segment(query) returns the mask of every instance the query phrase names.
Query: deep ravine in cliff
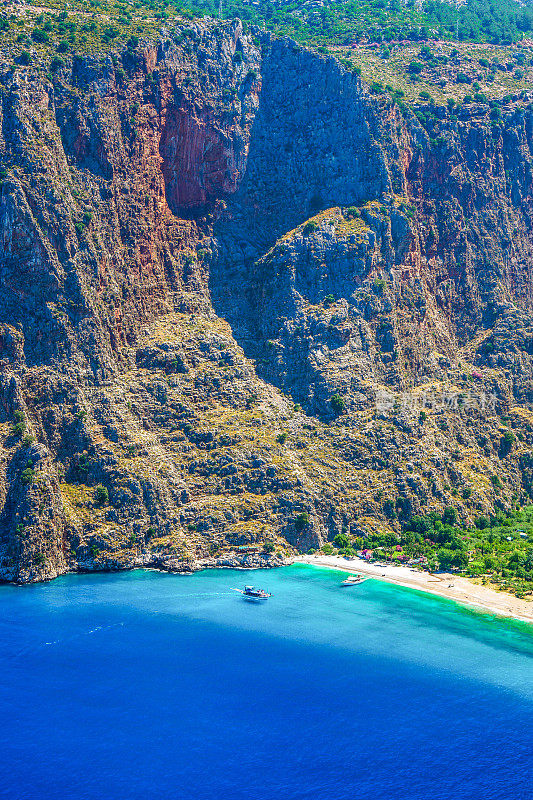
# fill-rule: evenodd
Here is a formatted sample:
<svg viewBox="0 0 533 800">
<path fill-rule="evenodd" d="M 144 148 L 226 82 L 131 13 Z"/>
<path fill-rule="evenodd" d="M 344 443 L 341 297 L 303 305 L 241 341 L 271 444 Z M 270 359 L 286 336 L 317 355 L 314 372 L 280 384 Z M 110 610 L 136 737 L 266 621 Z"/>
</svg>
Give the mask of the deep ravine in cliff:
<svg viewBox="0 0 533 800">
<path fill-rule="evenodd" d="M 533 438 L 532 389 L 532 109 L 518 106 L 497 123 L 485 113 L 443 122 L 443 136 L 432 140 L 411 112 L 378 95 L 336 61 L 258 31 L 245 35 L 240 22 L 202 22 L 189 23 L 178 36 L 98 58 L 75 57 L 50 80 L 36 66 L 4 71 L 1 79 L 0 323 L 0 578 L 21 582 L 49 578 L 72 570 L 124 568 L 142 563 L 187 570 L 203 563 L 274 563 L 290 551 L 316 547 L 339 532 L 396 531 L 402 515 L 454 506 L 463 520 L 525 500 L 530 492 Z M 502 449 L 502 436 L 513 429 L 513 447 Z"/>
</svg>

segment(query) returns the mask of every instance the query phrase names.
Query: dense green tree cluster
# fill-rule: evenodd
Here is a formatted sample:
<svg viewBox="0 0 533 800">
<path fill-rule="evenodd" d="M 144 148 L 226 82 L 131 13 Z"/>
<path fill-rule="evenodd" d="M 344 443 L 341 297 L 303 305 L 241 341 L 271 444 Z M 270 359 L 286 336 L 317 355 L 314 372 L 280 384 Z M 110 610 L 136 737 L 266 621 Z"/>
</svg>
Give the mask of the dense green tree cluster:
<svg viewBox="0 0 533 800">
<path fill-rule="evenodd" d="M 330 45 L 348 45 L 356 41 L 367 40 L 384 43 L 383 56 L 387 58 L 387 42 L 400 40 L 423 41 L 433 38 L 454 39 L 501 44 L 511 43 L 530 33 L 533 27 L 533 8 L 508 0 L 469 0 L 461 7 L 437 0 L 427 0 L 422 6 L 414 0 L 348 0 L 344 3 L 328 2 L 323 6 L 305 3 L 300 0 L 251 0 L 222 0 L 222 14 L 224 18 L 240 17 L 244 22 L 269 29 L 279 35 L 289 35 L 305 44 L 323 47 Z M 74 0 L 68 11 L 30 14 L 27 18 L 18 18 L 14 15 L 0 19 L 0 38 L 8 37 L 24 48 L 21 63 L 28 64 L 30 46 L 39 45 L 61 55 L 85 50 L 128 45 L 135 48 L 140 36 L 158 33 L 162 26 L 171 26 L 177 14 L 189 18 L 206 15 L 216 17 L 219 13 L 219 0 L 187 0 L 174 3 L 169 0 L 134 0 L 130 2 L 107 0 Z M 61 70 L 62 58 L 55 56 L 52 71 Z M 431 50 L 427 57 L 431 63 Z"/>
<path fill-rule="evenodd" d="M 533 505 L 508 513 L 498 511 L 489 516 L 482 515 L 477 518 L 474 525 L 468 526 L 460 523 L 454 508 L 446 508 L 443 514 L 433 512 L 425 516 L 416 516 L 403 520 L 400 533 L 375 533 L 349 541 L 347 535 L 339 534 L 333 541 L 343 554 L 351 555 L 364 548 L 373 551 L 373 557 L 380 560 L 401 562 L 420 559 L 432 569 L 455 571 L 473 577 L 479 577 L 508 589 L 520 596 L 533 592 Z"/>
<path fill-rule="evenodd" d="M 304 4 L 295 0 L 264 2 L 255 5 L 237 0 L 226 0 L 223 4 L 224 17 L 239 16 L 244 20 L 266 27 L 280 34 L 288 34 L 305 43 L 324 44 L 346 44 L 365 38 L 373 41 L 412 40 L 424 40 L 437 37 L 465 41 L 485 41 L 504 44 L 514 42 L 530 32 L 533 26 L 533 10 L 527 5 L 520 5 L 511 0 L 469 0 L 461 7 L 437 0 L 429 0 L 421 7 L 413 0 L 408 0 L 405 4 L 397 0 L 349 0 L 343 4 L 331 3 L 322 7 Z M 218 0 L 195 0 L 187 6 L 194 11 L 215 15 L 218 10 Z"/>
<path fill-rule="evenodd" d="M 39 9 L 29 8 L 28 15 L 0 17 L 0 41 L 4 45 L 10 42 L 22 48 L 17 59 L 18 64 L 25 66 L 31 63 L 29 50 L 37 45 L 53 56 L 50 67 L 52 73 L 61 69 L 65 65 L 61 55 L 88 51 L 93 52 L 108 48 L 127 47 L 133 49 L 139 44 L 139 36 L 149 36 L 158 33 L 162 25 L 175 18 L 177 13 L 188 18 L 193 18 L 194 14 L 189 9 L 179 9 L 159 0 L 152 2 L 114 2 L 110 0 L 76 0 L 58 14 L 54 3 L 50 3 L 50 11 L 46 10 L 47 2 Z"/>
</svg>

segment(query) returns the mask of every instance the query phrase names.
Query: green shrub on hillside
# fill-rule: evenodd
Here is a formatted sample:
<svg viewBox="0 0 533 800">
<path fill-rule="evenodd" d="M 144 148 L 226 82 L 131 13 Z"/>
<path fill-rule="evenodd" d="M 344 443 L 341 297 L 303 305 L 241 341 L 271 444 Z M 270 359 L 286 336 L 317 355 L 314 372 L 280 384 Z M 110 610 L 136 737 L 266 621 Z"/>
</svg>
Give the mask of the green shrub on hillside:
<svg viewBox="0 0 533 800">
<path fill-rule="evenodd" d="M 304 226 L 303 231 L 304 236 L 308 236 L 318 230 L 318 225 L 316 222 L 312 221 L 308 221 Z"/>
<path fill-rule="evenodd" d="M 109 500 L 109 494 L 107 488 L 101 485 L 98 485 L 95 490 L 94 495 L 94 500 L 96 504 L 100 506 L 108 504 Z"/>
<path fill-rule="evenodd" d="M 294 525 L 297 531 L 301 531 L 308 526 L 309 522 L 309 516 L 308 512 L 301 512 L 295 519 Z"/>
<path fill-rule="evenodd" d="M 332 409 L 336 415 L 342 414 L 345 410 L 346 405 L 345 401 L 339 393 L 335 393 L 331 398 L 330 402 Z"/>
</svg>

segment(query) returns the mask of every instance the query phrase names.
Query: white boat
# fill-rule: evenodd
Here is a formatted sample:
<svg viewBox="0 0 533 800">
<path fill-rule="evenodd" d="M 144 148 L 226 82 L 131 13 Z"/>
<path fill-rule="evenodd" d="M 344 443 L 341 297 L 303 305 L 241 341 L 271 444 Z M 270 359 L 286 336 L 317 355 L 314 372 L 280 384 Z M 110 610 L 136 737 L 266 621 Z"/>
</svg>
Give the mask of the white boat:
<svg viewBox="0 0 533 800">
<path fill-rule="evenodd" d="M 246 600 L 254 602 L 262 602 L 267 600 L 271 595 L 271 594 L 261 589 L 256 588 L 252 586 L 245 586 L 244 590 L 240 590 L 243 597 Z"/>
<path fill-rule="evenodd" d="M 341 582 L 341 586 L 345 587 L 357 585 L 365 581 L 366 577 L 360 574 L 356 574 L 348 576 L 348 578 Z"/>
</svg>

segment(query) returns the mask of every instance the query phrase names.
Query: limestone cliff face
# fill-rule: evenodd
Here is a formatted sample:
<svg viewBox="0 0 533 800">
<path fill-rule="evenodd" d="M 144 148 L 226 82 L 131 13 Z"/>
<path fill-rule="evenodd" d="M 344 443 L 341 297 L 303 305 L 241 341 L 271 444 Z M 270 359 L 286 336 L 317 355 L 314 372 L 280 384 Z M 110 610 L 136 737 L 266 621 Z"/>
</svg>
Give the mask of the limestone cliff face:
<svg viewBox="0 0 533 800">
<path fill-rule="evenodd" d="M 151 563 L 181 569 L 243 557 L 262 564 L 272 557 L 252 552 L 312 547 L 343 529 L 355 533 L 398 525 L 386 508 L 406 513 L 454 504 L 466 519 L 498 503 L 505 506 L 530 489 L 533 330 L 530 321 L 532 110 L 519 108 L 503 121 L 490 123 L 484 116 L 450 122 L 439 140 L 431 140 L 412 115 L 371 94 L 362 82 L 334 61 L 257 32 L 249 36 L 235 23 L 193 23 L 178 36 L 100 59 L 76 58 L 50 82 L 31 67 L 2 75 L 0 247 L 0 577 L 19 582 L 49 578 L 70 570 L 118 568 Z M 499 441 L 510 424 L 518 435 L 510 452 L 502 452 Z M 499 475 L 504 489 L 495 488 L 490 475 Z"/>
</svg>

